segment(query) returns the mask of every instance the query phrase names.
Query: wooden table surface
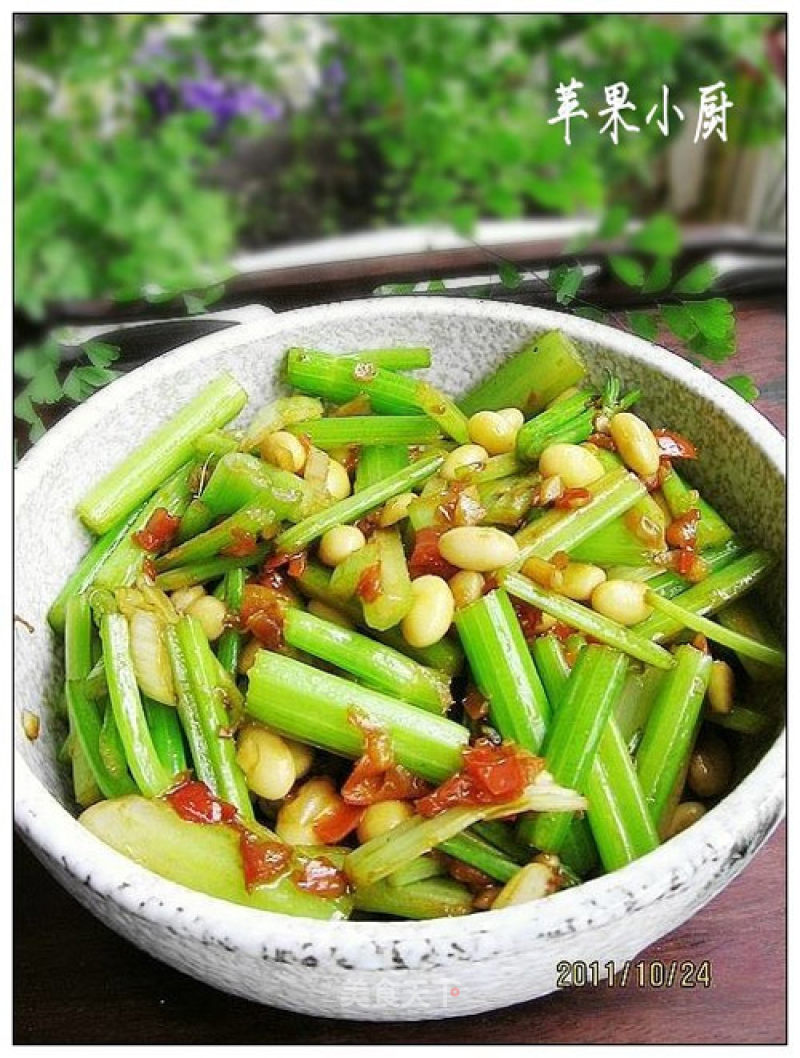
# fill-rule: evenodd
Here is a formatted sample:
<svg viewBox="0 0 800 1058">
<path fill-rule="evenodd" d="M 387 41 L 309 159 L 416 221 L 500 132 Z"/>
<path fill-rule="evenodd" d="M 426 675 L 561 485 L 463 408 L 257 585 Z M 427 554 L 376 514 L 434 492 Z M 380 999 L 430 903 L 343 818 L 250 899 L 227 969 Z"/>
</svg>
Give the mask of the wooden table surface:
<svg viewBox="0 0 800 1058">
<path fill-rule="evenodd" d="M 785 828 L 781 827 L 740 877 L 681 928 L 644 952 L 641 962 L 710 961 L 711 987 L 677 988 L 639 987 L 633 979 L 624 987 L 597 986 L 571 990 L 489 1014 L 437 1022 L 371 1024 L 315 1019 L 261 1006 L 224 995 L 152 959 L 104 927 L 62 891 L 17 838 L 14 847 L 14 1031 L 16 1044 L 107 1044 L 412 1043 L 780 1043 L 786 1040 L 786 873 Z M 719 377 L 748 372 L 762 391 L 756 407 L 785 432 L 786 354 L 785 310 L 780 300 L 738 304 L 739 352 L 735 360 L 713 370 Z"/>
</svg>

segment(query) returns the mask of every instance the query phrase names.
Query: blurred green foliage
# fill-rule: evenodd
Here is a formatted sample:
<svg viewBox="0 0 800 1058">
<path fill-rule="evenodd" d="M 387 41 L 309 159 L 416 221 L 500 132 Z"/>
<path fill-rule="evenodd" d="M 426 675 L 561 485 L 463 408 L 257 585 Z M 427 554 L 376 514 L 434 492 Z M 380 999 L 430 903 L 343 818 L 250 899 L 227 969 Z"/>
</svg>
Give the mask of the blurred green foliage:
<svg viewBox="0 0 800 1058">
<path fill-rule="evenodd" d="M 244 243 L 259 245 L 393 223 L 440 221 L 468 234 L 477 218 L 595 212 L 601 239 L 622 235 L 631 209 L 646 216 L 663 200 L 666 138 L 643 118 L 669 84 L 672 100 L 690 113 L 700 85 L 724 80 L 735 105 L 729 116 L 729 145 L 765 142 L 784 134 L 784 91 L 769 62 L 768 34 L 782 23 L 777 15 L 247 15 L 17 15 L 15 26 L 15 308 L 31 320 L 46 319 L 50 303 L 87 299 L 168 299 L 182 293 L 187 312 L 201 311 L 220 294 L 233 250 Z M 622 282 L 663 300 L 653 313 L 630 312 L 628 325 L 647 338 L 664 324 L 698 355 L 728 356 L 735 346 L 728 303 L 684 301 L 703 293 L 713 277 L 698 269 L 672 286 L 679 235 L 674 219 L 658 212 L 608 264 Z M 112 376 L 112 356 L 102 351 L 64 373 L 53 341 L 26 351 L 17 368 L 19 413 L 38 431 L 37 404 L 65 398 L 77 400 Z M 628 82 L 642 132 L 622 137 L 618 146 L 599 134 L 605 84 Z M 547 122 L 557 111 L 556 86 L 575 77 L 585 84 L 578 96 L 590 119 L 573 123 L 571 147 L 564 143 L 563 126 Z M 560 304 L 588 314 L 594 310 L 579 299 L 584 273 L 577 260 L 555 268 L 549 279 Z M 221 179 L 224 166 L 259 145 L 266 151 L 237 183 Z M 506 286 L 519 282 L 515 268 L 498 262 Z"/>
<path fill-rule="evenodd" d="M 256 230 L 261 243 L 340 230 L 353 223 L 353 204 L 340 192 L 350 169 L 359 168 L 360 226 L 439 219 L 468 232 L 476 218 L 598 210 L 623 200 L 646 208 L 658 198 L 667 139 L 641 118 L 667 83 L 681 107 L 696 99 L 698 87 L 723 78 L 736 105 L 730 115 L 730 140 L 741 144 L 781 134 L 784 94 L 767 61 L 766 36 L 776 16 L 434 15 L 297 16 L 27 15 L 16 22 L 16 303 L 35 317 L 50 300 L 172 294 L 224 278 L 227 258 L 240 239 Z M 251 138 L 287 143 L 279 165 L 260 173 L 257 185 L 223 190 L 213 182 L 214 165 Z M 614 144 L 599 132 L 604 85 L 622 79 L 629 83 L 643 131 Z M 574 76 L 585 83 L 579 97 L 591 120 L 574 122 L 571 148 L 564 145 L 562 126 L 547 124 L 557 107 L 555 87 Z M 275 103 L 271 116 L 255 103 L 230 108 L 246 88 Z M 615 268 L 624 280 L 639 278 L 634 266 L 620 259 Z"/>
</svg>

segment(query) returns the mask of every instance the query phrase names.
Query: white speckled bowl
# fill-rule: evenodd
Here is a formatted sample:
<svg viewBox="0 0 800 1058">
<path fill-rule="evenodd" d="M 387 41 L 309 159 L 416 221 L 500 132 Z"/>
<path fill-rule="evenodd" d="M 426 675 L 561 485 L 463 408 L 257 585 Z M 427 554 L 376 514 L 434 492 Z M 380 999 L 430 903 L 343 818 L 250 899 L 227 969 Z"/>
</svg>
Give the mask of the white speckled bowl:
<svg viewBox="0 0 800 1058">
<path fill-rule="evenodd" d="M 34 625 L 34 634 L 16 625 L 16 818 L 19 829 L 40 860 L 71 893 L 104 922 L 158 958 L 217 987 L 261 1002 L 318 1015 L 379 1020 L 450 1017 L 489 1010 L 542 995 L 557 987 L 557 964 L 577 960 L 621 963 L 686 920 L 739 873 L 777 825 L 784 810 L 784 738 L 782 734 L 740 785 L 690 830 L 625 869 L 535 903 L 465 919 L 412 922 L 323 923 L 245 909 L 187 890 L 135 865 L 81 828 L 73 816 L 68 781 L 55 761 L 61 732 L 50 708 L 62 674 L 59 653 L 45 620 L 46 609 L 85 549 L 88 540 L 72 511 L 92 482 L 222 369 L 230 369 L 247 388 L 256 407 L 273 393 L 285 347 L 300 344 L 333 351 L 405 344 L 433 347 L 432 380 L 456 395 L 495 367 L 527 337 L 559 327 L 580 343 L 596 379 L 607 366 L 644 390 L 643 412 L 691 436 L 702 453 L 695 480 L 738 530 L 754 542 L 784 555 L 784 442 L 773 427 L 731 391 L 673 355 L 624 333 L 571 317 L 534 309 L 471 300 L 394 298 L 349 303 L 291 312 L 204 338 L 159 359 L 107 387 L 51 430 L 22 462 L 16 474 L 16 612 Z M 36 742 L 27 741 L 18 718 L 25 707 L 42 715 L 42 733 Z M 782 571 L 767 584 L 773 616 L 780 622 L 784 596 Z"/>
</svg>

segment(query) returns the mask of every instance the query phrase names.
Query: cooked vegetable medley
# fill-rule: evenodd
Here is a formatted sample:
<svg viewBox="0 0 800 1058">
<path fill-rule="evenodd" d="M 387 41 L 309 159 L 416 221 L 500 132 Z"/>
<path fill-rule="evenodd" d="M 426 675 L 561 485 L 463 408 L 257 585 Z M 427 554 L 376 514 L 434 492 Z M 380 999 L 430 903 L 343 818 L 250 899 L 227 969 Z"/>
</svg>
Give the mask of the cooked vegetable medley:
<svg viewBox="0 0 800 1058">
<path fill-rule="evenodd" d="M 539 898 L 635 860 L 701 817 L 734 780 L 733 750 L 770 732 L 764 683 L 779 676 L 786 657 L 749 592 L 773 565 L 770 554 L 747 547 L 684 478 L 684 465 L 703 456 L 688 439 L 635 413 L 638 396 L 610 377 L 600 393 L 589 384 L 577 349 L 554 331 L 528 344 L 459 403 L 410 372 L 430 365 L 429 349 L 396 348 L 337 355 L 295 347 L 287 352 L 285 376 L 292 393 L 257 411 L 243 432 L 229 426 L 247 402 L 243 388 L 227 373 L 211 383 L 88 493 L 77 512 L 97 539 L 50 609 L 49 622 L 65 641 L 67 735 L 61 759 L 70 763 L 82 823 L 101 839 L 155 872 L 197 890 L 251 907 L 322 919 L 373 914 L 419 919 L 497 909 Z"/>
</svg>

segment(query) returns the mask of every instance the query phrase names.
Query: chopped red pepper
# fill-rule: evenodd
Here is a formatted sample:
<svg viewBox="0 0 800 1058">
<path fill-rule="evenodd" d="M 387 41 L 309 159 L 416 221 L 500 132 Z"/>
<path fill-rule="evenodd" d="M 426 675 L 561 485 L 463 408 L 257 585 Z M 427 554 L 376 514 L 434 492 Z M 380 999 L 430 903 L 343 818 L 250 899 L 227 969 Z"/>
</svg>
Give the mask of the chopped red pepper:
<svg viewBox="0 0 800 1058">
<path fill-rule="evenodd" d="M 592 501 L 592 493 L 586 488 L 568 488 L 555 500 L 553 506 L 559 509 L 574 509 L 585 506 Z"/>
<path fill-rule="evenodd" d="M 357 527 L 362 531 L 366 539 L 369 539 L 380 525 L 381 510 L 375 510 L 366 515 L 356 523 Z"/>
<path fill-rule="evenodd" d="M 181 818 L 189 822 L 203 824 L 217 824 L 227 826 L 238 833 L 245 885 L 248 891 L 258 885 L 270 882 L 288 870 L 292 856 L 292 848 L 281 842 L 260 839 L 239 820 L 235 806 L 216 797 L 202 781 L 188 780 L 166 794 L 165 799 Z"/>
<path fill-rule="evenodd" d="M 670 547 L 685 549 L 695 547 L 697 530 L 701 515 L 699 509 L 691 508 L 672 520 L 666 530 L 666 540 Z"/>
<path fill-rule="evenodd" d="M 365 808 L 342 801 L 324 813 L 313 825 L 313 830 L 320 842 L 324 844 L 338 844 L 360 824 Z"/>
<path fill-rule="evenodd" d="M 301 551 L 293 554 L 289 554 L 281 552 L 275 554 L 266 559 L 262 568 L 261 578 L 262 582 L 277 586 L 274 582 L 274 575 L 286 566 L 286 573 L 292 577 L 301 577 L 306 568 L 308 560 L 307 552 Z"/>
<path fill-rule="evenodd" d="M 357 468 L 360 455 L 360 447 L 356 445 L 348 445 L 344 458 L 339 460 L 345 468 L 349 477 L 353 474 Z"/>
<path fill-rule="evenodd" d="M 308 564 L 308 556 L 306 551 L 301 551 L 289 557 L 287 568 L 288 575 L 293 578 L 298 578 L 302 576 L 306 569 Z"/>
<path fill-rule="evenodd" d="M 281 842 L 262 840 L 242 828 L 240 835 L 240 848 L 243 865 L 245 884 L 248 891 L 259 885 L 271 882 L 286 872 L 289 867 L 292 856 L 292 849 Z"/>
<path fill-rule="evenodd" d="M 132 538 L 135 544 L 144 550 L 154 552 L 158 552 L 169 546 L 174 539 L 180 527 L 180 518 L 172 514 L 165 508 L 159 506 L 150 516 L 144 528 L 132 534 Z"/>
<path fill-rule="evenodd" d="M 414 548 L 408 562 L 409 575 L 413 579 L 426 574 L 437 575 L 447 580 L 459 571 L 444 559 L 439 550 L 439 539 L 445 530 L 441 528 L 424 528 L 416 531 Z"/>
<path fill-rule="evenodd" d="M 356 589 L 356 595 L 364 602 L 370 603 L 375 601 L 381 594 L 381 566 L 379 562 L 364 569 L 359 578 Z"/>
<path fill-rule="evenodd" d="M 688 547 L 679 549 L 676 553 L 675 564 L 675 568 L 679 575 L 688 578 L 693 568 L 695 560 L 695 551 Z"/>
<path fill-rule="evenodd" d="M 231 532 L 233 539 L 231 543 L 225 548 L 221 549 L 220 554 L 224 556 L 233 557 L 245 557 L 253 553 L 257 550 L 257 540 L 255 535 L 249 531 L 234 527 Z"/>
<path fill-rule="evenodd" d="M 517 617 L 525 639 L 528 641 L 533 640 L 537 634 L 536 630 L 541 620 L 542 612 L 536 607 L 517 598 L 512 598 L 512 605 Z"/>
<path fill-rule="evenodd" d="M 260 612 L 271 611 L 276 605 L 280 606 L 285 601 L 281 593 L 272 587 L 254 582 L 249 582 L 244 585 L 240 610 L 240 618 L 242 623 L 246 625 L 252 616 Z"/>
<path fill-rule="evenodd" d="M 334 899 L 346 894 L 349 889 L 349 883 L 346 875 L 325 857 L 319 857 L 306 862 L 302 872 L 295 873 L 294 878 L 295 885 L 300 889 L 314 894 L 321 897 Z"/>
<path fill-rule="evenodd" d="M 517 800 L 544 767 L 544 761 L 512 743 L 492 744 L 488 739 L 481 739 L 473 746 L 463 750 L 464 766 L 429 795 L 416 801 L 416 810 L 423 816 L 430 817 L 448 808 L 461 805 L 501 804 Z"/>
<path fill-rule="evenodd" d="M 653 433 L 656 438 L 663 459 L 683 458 L 688 459 L 698 459 L 698 453 L 694 444 L 689 440 L 677 432 L 666 430 L 654 430 Z"/>
<path fill-rule="evenodd" d="M 588 439 L 589 442 L 597 447 L 610 451 L 616 451 L 616 446 L 612 438 L 609 434 L 605 434 L 596 432 L 590 435 Z"/>
<path fill-rule="evenodd" d="M 488 715 L 489 709 L 489 705 L 488 700 L 474 687 L 468 691 L 463 700 L 463 708 L 465 713 L 471 720 L 476 721 L 483 719 Z"/>
<path fill-rule="evenodd" d="M 239 619 L 240 626 L 251 633 L 267 648 L 273 650 L 280 650 L 283 645 L 283 629 L 286 601 L 279 591 L 269 586 L 248 581 L 243 590 Z"/>
<path fill-rule="evenodd" d="M 499 585 L 495 572 L 492 572 L 484 575 L 484 581 L 481 594 L 485 595 L 496 589 Z"/>
<path fill-rule="evenodd" d="M 465 885 L 472 891 L 477 893 L 494 884 L 492 878 L 484 872 L 475 867 L 453 857 L 440 854 L 448 873 L 451 877 Z"/>
<path fill-rule="evenodd" d="M 363 732 L 364 750 L 341 789 L 341 796 L 349 805 L 366 806 L 383 800 L 408 800 L 422 797 L 430 791 L 429 785 L 400 765 L 394 763 L 391 741 L 388 732 L 370 722 L 355 710 L 351 710 L 348 719 Z"/>
<path fill-rule="evenodd" d="M 232 822 L 236 816 L 236 810 L 234 806 L 216 797 L 203 782 L 193 780 L 183 783 L 166 794 L 165 798 L 181 818 L 190 822 L 214 824 Z"/>
<path fill-rule="evenodd" d="M 558 620 L 549 630 L 559 638 L 563 642 L 575 633 L 575 629 Z"/>
</svg>

